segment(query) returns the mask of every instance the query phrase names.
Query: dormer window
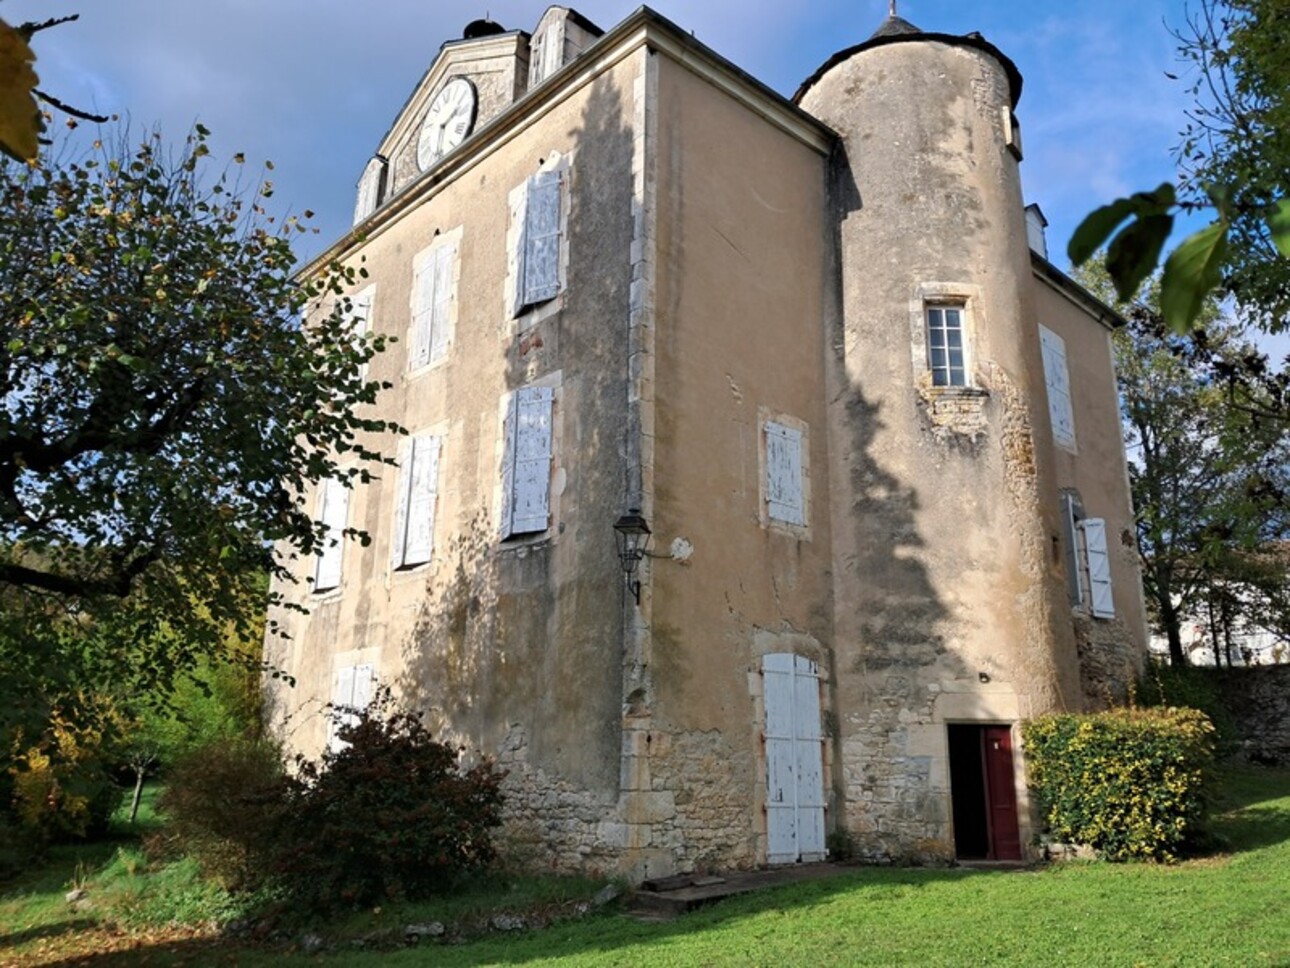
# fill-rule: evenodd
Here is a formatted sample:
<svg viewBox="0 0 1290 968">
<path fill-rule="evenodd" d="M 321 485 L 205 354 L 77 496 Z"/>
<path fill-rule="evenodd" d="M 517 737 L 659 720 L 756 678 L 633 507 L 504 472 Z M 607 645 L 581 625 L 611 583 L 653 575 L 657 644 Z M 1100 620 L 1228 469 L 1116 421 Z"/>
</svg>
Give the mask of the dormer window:
<svg viewBox="0 0 1290 968">
<path fill-rule="evenodd" d="M 531 42 L 530 55 L 529 88 L 534 88 L 560 69 L 563 65 L 564 43 L 565 38 L 564 21 L 556 20 L 536 34 Z"/>
</svg>

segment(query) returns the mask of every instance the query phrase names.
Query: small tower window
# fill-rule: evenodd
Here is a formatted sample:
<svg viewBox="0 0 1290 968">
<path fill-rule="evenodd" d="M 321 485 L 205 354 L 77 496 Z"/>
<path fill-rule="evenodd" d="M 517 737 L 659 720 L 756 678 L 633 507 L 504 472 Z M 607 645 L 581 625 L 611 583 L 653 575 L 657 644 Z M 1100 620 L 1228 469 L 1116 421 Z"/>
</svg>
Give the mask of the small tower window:
<svg viewBox="0 0 1290 968">
<path fill-rule="evenodd" d="M 933 387 L 963 387 L 968 386 L 965 361 L 963 307 L 956 305 L 928 305 L 925 311 L 927 337 L 928 365 L 931 371 Z"/>
</svg>

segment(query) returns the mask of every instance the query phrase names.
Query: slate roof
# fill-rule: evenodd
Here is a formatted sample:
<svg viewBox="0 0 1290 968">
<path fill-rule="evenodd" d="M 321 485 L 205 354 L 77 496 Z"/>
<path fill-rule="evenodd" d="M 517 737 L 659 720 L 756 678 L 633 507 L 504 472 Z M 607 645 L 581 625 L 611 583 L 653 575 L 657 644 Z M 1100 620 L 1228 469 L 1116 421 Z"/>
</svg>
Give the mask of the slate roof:
<svg viewBox="0 0 1290 968">
<path fill-rule="evenodd" d="M 955 46 L 968 47 L 983 51 L 1001 64 L 1009 80 L 1011 103 L 1015 107 L 1020 97 L 1022 86 L 1022 77 L 1014 62 L 976 31 L 965 36 L 923 31 L 902 18 L 893 15 L 886 18 L 870 38 L 861 43 L 837 52 L 808 78 L 802 84 L 790 99 L 797 105 L 809 89 L 834 67 L 864 50 L 889 44 L 922 41 L 943 43 Z"/>
</svg>

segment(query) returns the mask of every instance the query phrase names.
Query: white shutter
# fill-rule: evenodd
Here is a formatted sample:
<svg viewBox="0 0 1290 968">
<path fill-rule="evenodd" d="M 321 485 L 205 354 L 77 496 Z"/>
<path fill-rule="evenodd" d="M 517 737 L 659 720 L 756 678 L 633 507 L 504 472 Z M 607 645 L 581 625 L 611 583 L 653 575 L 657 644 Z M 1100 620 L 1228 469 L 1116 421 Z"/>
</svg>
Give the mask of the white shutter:
<svg viewBox="0 0 1290 968">
<path fill-rule="evenodd" d="M 433 322 L 435 295 L 436 261 L 431 252 L 417 257 L 414 266 L 412 301 L 412 337 L 409 358 L 409 369 L 416 369 L 429 363 L 431 358 L 431 333 Z"/>
<path fill-rule="evenodd" d="M 362 337 L 371 331 L 371 321 L 373 309 L 375 290 L 373 286 L 366 289 L 350 297 L 350 303 L 349 324 L 353 338 L 352 342 L 356 348 L 361 345 Z M 359 378 L 365 380 L 368 366 L 366 362 L 360 366 Z"/>
<path fill-rule="evenodd" d="M 315 579 L 315 591 L 322 591 L 340 586 L 344 546 L 343 532 L 347 524 L 349 491 L 340 480 L 329 479 L 321 486 L 321 506 L 320 519 L 327 528 L 323 553 L 317 560 Z"/>
<path fill-rule="evenodd" d="M 545 64 L 543 52 L 547 32 L 541 32 L 532 39 L 530 49 L 529 89 L 531 89 L 541 83 L 544 77 L 543 72 Z"/>
<path fill-rule="evenodd" d="M 521 271 L 519 286 L 522 292 L 519 302 L 522 308 L 552 299 L 559 293 L 559 263 L 562 181 L 562 171 L 540 172 L 529 179 L 528 184 Z"/>
<path fill-rule="evenodd" d="M 1042 356 L 1051 423 L 1055 440 L 1066 447 L 1074 447 L 1076 442 L 1067 360 L 1063 338 L 1041 325 L 1040 330 Z"/>
<path fill-rule="evenodd" d="M 346 667 L 337 670 L 331 702 L 334 708 L 330 720 L 329 746 L 333 752 L 340 752 L 349 744 L 339 739 L 338 733 L 341 725 L 347 725 L 351 720 L 351 716 L 344 708 L 352 705 L 355 671 L 354 667 Z"/>
<path fill-rule="evenodd" d="M 1103 519 L 1087 518 L 1079 523 L 1084 534 L 1091 599 L 1091 609 L 1094 616 L 1102 618 L 1112 618 L 1115 614 L 1114 610 L 1105 523 Z"/>
<path fill-rule="evenodd" d="M 802 448 L 803 440 L 801 430 L 768 420 L 765 426 L 766 440 L 766 491 L 768 506 L 768 515 L 771 519 L 795 525 L 805 525 L 805 513 L 802 465 Z"/>
<path fill-rule="evenodd" d="M 503 403 L 505 413 L 503 423 L 502 490 L 502 500 L 500 512 L 500 537 L 505 538 L 513 535 L 515 465 L 518 393 L 513 392 L 504 396 Z"/>
<path fill-rule="evenodd" d="M 353 222 L 355 226 L 373 212 L 380 204 L 380 196 L 386 168 L 385 160 L 378 156 L 371 159 L 365 168 L 359 182 Z"/>
<path fill-rule="evenodd" d="M 529 184 L 527 181 L 511 192 L 509 198 L 511 234 L 508 238 L 511 246 L 507 254 L 508 262 L 507 277 L 511 282 L 510 303 L 509 310 L 512 317 L 518 317 L 525 308 L 523 278 Z"/>
<path fill-rule="evenodd" d="M 563 24 L 555 23 L 546 30 L 542 49 L 543 60 L 542 79 L 549 78 L 563 66 L 564 60 L 564 33 Z"/>
<path fill-rule="evenodd" d="M 516 392 L 514 447 L 514 486 L 511 519 L 511 534 L 519 534 L 545 530 L 549 522 L 549 491 L 552 456 L 552 415 L 554 391 L 547 387 L 526 387 Z"/>
<path fill-rule="evenodd" d="M 433 262 L 434 288 L 431 312 L 428 360 L 432 362 L 442 358 L 446 353 L 451 336 L 450 317 L 453 289 L 453 277 L 457 248 L 455 243 L 445 243 L 435 250 Z"/>
<path fill-rule="evenodd" d="M 762 660 L 767 780 L 767 862 L 772 864 L 824 859 L 825 851 L 824 817 L 825 805 L 822 742 L 820 726 L 819 673 L 816 664 L 805 657 L 786 653 L 764 655 Z"/>
<path fill-rule="evenodd" d="M 411 464 L 408 475 L 410 480 L 408 493 L 406 535 L 402 565 L 413 565 L 425 563 L 431 559 L 433 550 L 434 521 L 437 497 L 438 471 L 441 441 L 439 437 L 427 436 L 414 439 L 411 451 Z"/>
<path fill-rule="evenodd" d="M 397 498 L 391 540 L 391 568 L 396 570 L 404 565 L 408 523 L 408 507 L 412 483 L 413 457 L 413 441 L 406 440 L 400 445 L 399 462 L 400 471 L 397 488 Z"/>
<path fill-rule="evenodd" d="M 372 665 L 363 665 L 353 668 L 353 686 L 351 699 L 349 704 L 356 710 L 361 711 L 365 710 L 371 701 L 374 678 L 374 671 Z M 356 714 L 351 721 L 356 722 L 358 718 Z"/>
<path fill-rule="evenodd" d="M 1063 536 L 1065 544 L 1065 557 L 1069 600 L 1073 606 L 1082 606 L 1086 598 L 1079 549 L 1078 522 L 1082 513 L 1078 508 L 1075 496 L 1069 493 L 1061 494 Z"/>
</svg>

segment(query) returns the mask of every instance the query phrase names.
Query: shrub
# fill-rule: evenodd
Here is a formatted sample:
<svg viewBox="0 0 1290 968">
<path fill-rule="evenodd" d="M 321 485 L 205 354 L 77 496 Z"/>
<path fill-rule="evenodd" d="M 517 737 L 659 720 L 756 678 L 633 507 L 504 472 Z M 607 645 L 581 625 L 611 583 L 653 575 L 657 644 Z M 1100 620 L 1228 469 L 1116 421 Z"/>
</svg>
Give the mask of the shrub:
<svg viewBox="0 0 1290 968">
<path fill-rule="evenodd" d="M 168 845 L 192 858 L 205 874 L 230 890 L 257 888 L 265 879 L 273 842 L 285 803 L 286 785 L 279 749 L 269 743 L 253 741 L 224 741 L 202 747 L 181 758 L 171 770 L 167 786 L 158 802 L 158 810 L 166 814 Z"/>
<path fill-rule="evenodd" d="M 29 740 L 19 731 L 14 737 L 8 781 L 0 786 L 12 790 L 12 816 L 9 825 L 20 831 L 19 835 L 37 844 L 86 838 L 103 834 L 124 793 L 111 775 L 120 717 L 110 699 L 98 695 L 78 694 L 51 708 L 43 730 Z"/>
<path fill-rule="evenodd" d="M 1023 725 L 1029 780 L 1052 835 L 1063 841 L 1089 845 L 1107 860 L 1152 859 L 1174 861 L 1186 842 L 1199 836 L 1206 806 L 1205 783 L 1213 757 L 1213 726 L 1202 711 L 1182 708 L 1119 709 L 1092 715 L 1059 715 L 1039 718 Z"/>
<path fill-rule="evenodd" d="M 388 899 L 423 896 L 451 885 L 460 875 L 488 864 L 495 855 L 492 832 L 500 823 L 502 799 L 500 784 L 504 776 L 487 761 L 468 769 L 459 768 L 457 750 L 433 740 L 418 715 L 396 710 L 388 690 L 382 689 L 366 710 L 332 710 L 339 742 L 316 763 L 300 759 L 290 784 L 275 867 L 296 900 L 317 910 L 358 905 Z"/>
</svg>

